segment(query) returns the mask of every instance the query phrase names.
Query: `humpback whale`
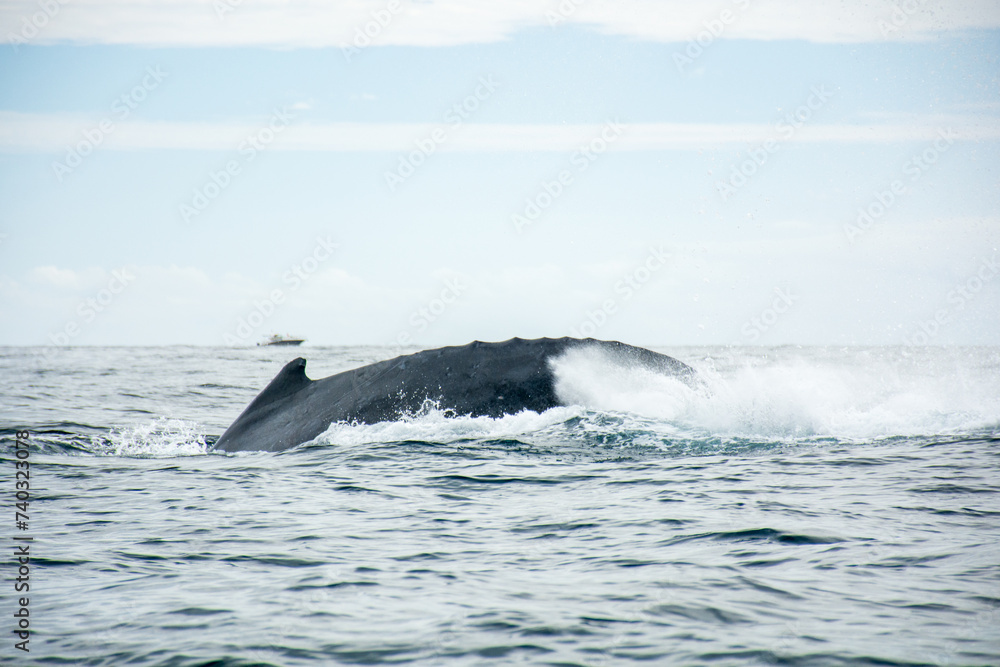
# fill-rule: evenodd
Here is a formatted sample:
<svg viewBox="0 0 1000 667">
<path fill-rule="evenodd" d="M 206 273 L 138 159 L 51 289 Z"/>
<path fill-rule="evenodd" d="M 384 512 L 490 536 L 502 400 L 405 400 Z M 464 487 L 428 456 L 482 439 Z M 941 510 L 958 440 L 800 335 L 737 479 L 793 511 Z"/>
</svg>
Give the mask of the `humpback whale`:
<svg viewBox="0 0 1000 667">
<path fill-rule="evenodd" d="M 282 451 L 312 440 L 336 422 L 375 424 L 418 412 L 427 400 L 454 415 L 497 417 L 526 410 L 540 412 L 562 404 L 556 394 L 554 374 L 550 362 L 572 348 L 594 347 L 619 364 L 644 368 L 690 381 L 695 376 L 692 368 L 672 357 L 614 341 L 569 338 L 528 340 L 516 338 L 496 343 L 473 342 L 466 345 L 421 351 L 350 370 L 319 380 L 310 380 L 305 373 L 306 360 L 300 357 L 288 363 L 249 405 L 215 443 L 214 448 L 221 451 Z"/>
</svg>

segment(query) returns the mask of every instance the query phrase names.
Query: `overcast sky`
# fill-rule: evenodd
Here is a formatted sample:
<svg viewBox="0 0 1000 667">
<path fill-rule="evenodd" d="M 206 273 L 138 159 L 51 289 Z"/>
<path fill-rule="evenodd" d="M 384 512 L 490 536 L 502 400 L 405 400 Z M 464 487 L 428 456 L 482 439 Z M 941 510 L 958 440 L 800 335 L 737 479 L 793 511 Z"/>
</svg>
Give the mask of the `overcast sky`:
<svg viewBox="0 0 1000 667">
<path fill-rule="evenodd" d="M 252 344 L 274 331 L 306 336 L 312 344 L 460 344 L 475 339 L 577 335 L 652 345 L 719 344 L 1000 344 L 1000 3 L 990 0 L 793 2 L 789 1 L 557 0 L 204 1 L 11 0 L 0 9 L 0 344 Z"/>
</svg>

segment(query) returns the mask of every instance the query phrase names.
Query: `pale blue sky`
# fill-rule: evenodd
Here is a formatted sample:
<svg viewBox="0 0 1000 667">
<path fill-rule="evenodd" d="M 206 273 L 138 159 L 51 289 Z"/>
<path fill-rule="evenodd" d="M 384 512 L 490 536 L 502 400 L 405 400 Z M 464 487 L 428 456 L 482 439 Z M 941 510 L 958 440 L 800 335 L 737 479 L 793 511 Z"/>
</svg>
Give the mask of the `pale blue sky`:
<svg viewBox="0 0 1000 667">
<path fill-rule="evenodd" d="M 0 168 L 0 344 L 251 344 L 272 331 L 297 333 L 317 344 L 386 344 L 401 339 L 425 345 L 579 333 L 643 344 L 784 344 L 1000 344 L 1000 172 L 1000 7 L 982 2 L 926 3 L 884 39 L 878 22 L 892 19 L 892 4 L 849 2 L 801 13 L 793 3 L 654 3 L 643 0 L 583 3 L 555 28 L 545 18 L 560 2 L 407 2 L 371 46 L 347 59 L 341 47 L 388 2 L 244 3 L 220 20 L 209 3 L 150 3 L 127 13 L 99 0 L 63 5 L 31 40 L 18 37 L 40 5 L 18 1 L 0 12 Z M 681 72 L 674 57 L 725 10 L 735 19 Z M 394 190 L 385 181 L 417 143 L 435 150 Z M 569 182 L 531 224 L 518 231 L 512 217 L 546 200 L 561 172 Z M 185 215 L 197 192 L 215 194 L 211 175 L 228 182 L 198 215 Z M 89 136 L 101 142 L 70 171 L 59 164 Z M 755 172 L 727 198 L 718 188 L 741 165 Z M 895 199 L 867 230 L 853 227 L 860 207 L 877 214 L 889 195 Z M 778 123 L 810 101 L 809 117 L 795 130 Z M 464 102 L 473 108 L 457 126 L 448 110 Z M 577 150 L 592 141 L 602 152 L 591 162 Z M 111 272 L 126 266 L 124 288 Z M 239 173 L 219 177 L 230 162 Z M 605 128 L 617 118 L 620 136 Z"/>
</svg>

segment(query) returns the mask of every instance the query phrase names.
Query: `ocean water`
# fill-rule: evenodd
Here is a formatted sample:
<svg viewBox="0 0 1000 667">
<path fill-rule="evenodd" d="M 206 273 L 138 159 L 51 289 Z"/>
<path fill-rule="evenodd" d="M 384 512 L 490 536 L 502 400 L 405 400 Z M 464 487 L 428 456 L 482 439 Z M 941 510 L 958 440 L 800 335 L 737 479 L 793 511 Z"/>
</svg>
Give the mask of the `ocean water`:
<svg viewBox="0 0 1000 667">
<path fill-rule="evenodd" d="M 666 377 L 616 368 L 583 352 L 556 364 L 559 393 L 575 406 L 505 417 L 448 419 L 434 407 L 391 423 L 362 426 L 335 424 L 318 440 L 283 453 L 213 454 L 210 445 L 287 360 L 305 355 L 313 379 L 391 356 L 389 348 L 0 348 L 0 415 L 8 555 L 15 536 L 31 536 L 30 654 L 15 650 L 15 562 L 5 555 L 0 658 L 9 664 L 86 665 L 1000 665 L 1000 348 L 655 348 L 695 366 L 702 381 L 692 388 Z M 32 497 L 28 530 L 14 529 L 14 433 L 29 430 Z"/>
</svg>

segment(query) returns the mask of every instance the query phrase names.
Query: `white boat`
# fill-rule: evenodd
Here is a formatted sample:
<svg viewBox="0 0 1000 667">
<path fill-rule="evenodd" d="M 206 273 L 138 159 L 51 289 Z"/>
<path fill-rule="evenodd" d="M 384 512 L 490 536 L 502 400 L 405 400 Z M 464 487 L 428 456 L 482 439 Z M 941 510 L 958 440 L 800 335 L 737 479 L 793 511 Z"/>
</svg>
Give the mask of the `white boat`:
<svg viewBox="0 0 1000 667">
<path fill-rule="evenodd" d="M 299 345 L 304 342 L 305 339 L 298 338 L 286 335 L 274 334 L 265 341 L 257 344 L 259 346 L 290 346 Z"/>
</svg>

